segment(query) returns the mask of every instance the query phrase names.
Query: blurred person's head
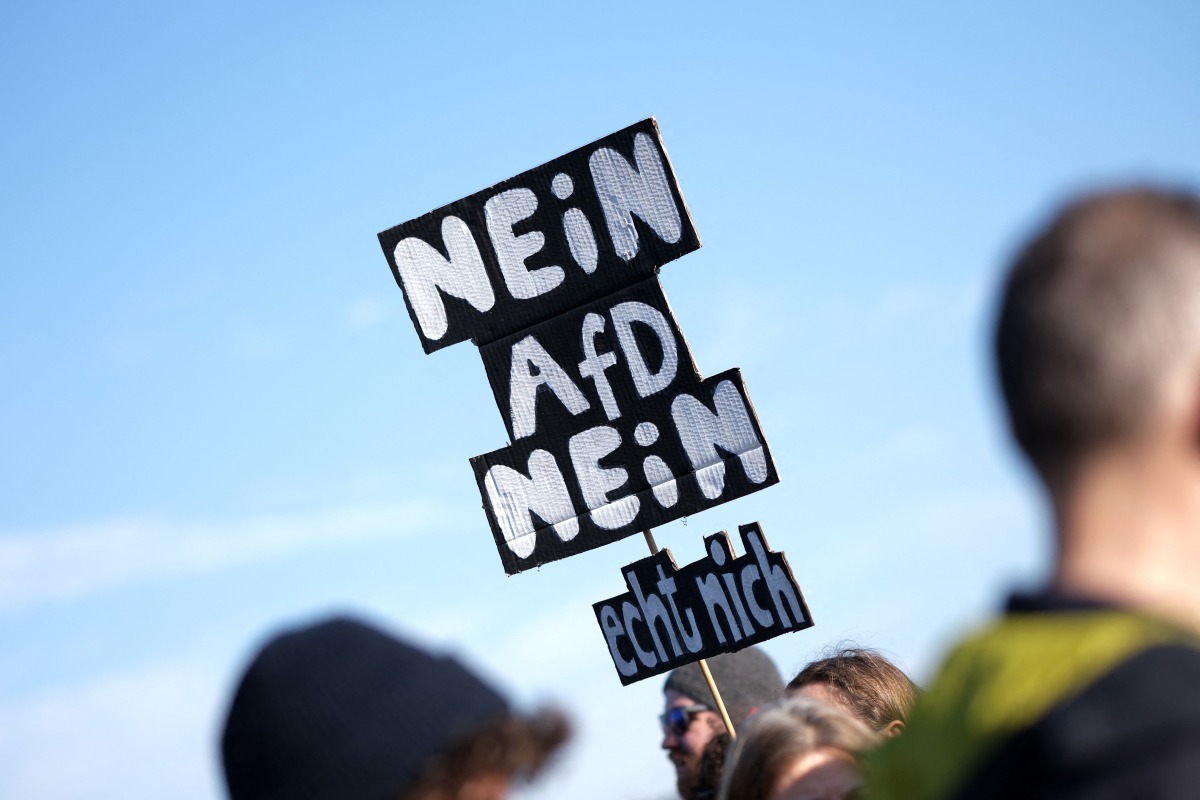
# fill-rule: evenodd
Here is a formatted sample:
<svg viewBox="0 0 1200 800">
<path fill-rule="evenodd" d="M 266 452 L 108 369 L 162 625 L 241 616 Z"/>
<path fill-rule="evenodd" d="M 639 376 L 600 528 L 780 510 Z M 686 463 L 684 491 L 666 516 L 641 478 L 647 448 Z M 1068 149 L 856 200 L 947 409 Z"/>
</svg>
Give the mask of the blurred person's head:
<svg viewBox="0 0 1200 800">
<path fill-rule="evenodd" d="M 995 337 L 997 368 L 1013 436 L 1052 491 L 1068 488 L 1089 460 L 1113 448 L 1127 447 L 1159 432 L 1169 419 L 1193 408 L 1200 361 L 1200 197 L 1145 188 L 1088 195 L 1068 205 L 1021 250 L 1007 277 Z"/>
<path fill-rule="evenodd" d="M 499 693 L 452 657 L 435 655 L 356 620 L 337 618 L 276 635 L 260 650 L 242 676 L 226 718 L 222 741 L 222 758 L 231 800 L 302 797 L 320 799 L 388 798 L 392 800 L 501 800 L 515 783 L 532 778 L 569 735 L 565 720 L 557 712 L 545 711 L 526 716 L 515 713 Z"/>
<path fill-rule="evenodd" d="M 917 696 L 917 687 L 902 671 L 877 651 L 865 648 L 844 647 L 823 658 L 810 662 L 788 683 L 786 691 L 789 696 L 807 697 L 842 707 L 884 737 L 901 733 Z"/>
<path fill-rule="evenodd" d="M 996 362 L 1012 434 L 1050 491 L 1059 539 L 1054 584 L 1069 593 L 1102 596 L 1137 607 L 1187 611 L 1200 622 L 1200 592 L 1193 574 L 1200 555 L 1200 401 L 1200 197 L 1147 187 L 1087 195 L 1067 205 L 1019 252 L 1005 284 L 995 335 Z"/>
<path fill-rule="evenodd" d="M 862 782 L 859 757 L 876 742 L 877 738 L 864 723 L 840 707 L 805 697 L 790 697 L 756 715 L 739 737 L 727 760 L 719 795 L 720 800 L 843 800 L 854 797 Z"/>
<path fill-rule="evenodd" d="M 664 712 L 660 717 L 664 735 L 662 746 L 675 768 L 678 793 L 686 800 L 703 800 L 714 795 L 720 780 L 724 752 L 730 739 L 699 665 L 692 663 L 671 671 L 664 685 Z M 778 699 L 784 687 L 779 670 L 769 656 L 756 646 L 733 653 L 721 654 L 706 661 L 730 717 L 735 727 L 760 708 Z"/>
</svg>

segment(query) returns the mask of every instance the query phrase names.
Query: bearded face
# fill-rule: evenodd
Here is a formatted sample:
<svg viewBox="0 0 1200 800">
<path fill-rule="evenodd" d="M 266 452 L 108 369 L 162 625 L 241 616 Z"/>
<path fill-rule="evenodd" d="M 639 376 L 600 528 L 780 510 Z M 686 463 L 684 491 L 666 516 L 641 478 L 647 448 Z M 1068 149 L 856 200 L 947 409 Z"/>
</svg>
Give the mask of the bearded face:
<svg viewBox="0 0 1200 800">
<path fill-rule="evenodd" d="M 728 736 L 720 717 L 712 710 L 693 710 L 702 705 L 695 700 L 672 689 L 665 693 L 665 712 L 670 712 L 672 708 L 693 709 L 686 714 L 686 727 L 664 727 L 662 746 L 676 771 L 676 781 L 679 794 L 685 800 L 703 800 L 720 783 L 720 766 L 723 762 L 724 750 L 719 743 L 714 748 L 722 748 L 716 756 L 709 747 L 718 736 Z M 705 762 L 706 750 L 709 754 L 707 766 Z"/>
<path fill-rule="evenodd" d="M 731 737 L 723 731 L 716 734 L 705 747 L 701 755 L 699 770 L 692 793 L 693 800 L 713 800 L 717 795 L 722 779 L 727 752 L 732 741 Z"/>
</svg>

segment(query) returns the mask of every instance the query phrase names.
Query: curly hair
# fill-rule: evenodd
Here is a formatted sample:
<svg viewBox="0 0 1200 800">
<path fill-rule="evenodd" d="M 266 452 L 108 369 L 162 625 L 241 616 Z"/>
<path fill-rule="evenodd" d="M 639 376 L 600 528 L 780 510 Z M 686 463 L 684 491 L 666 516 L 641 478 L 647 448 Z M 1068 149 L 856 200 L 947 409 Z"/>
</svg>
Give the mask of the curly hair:
<svg viewBox="0 0 1200 800">
<path fill-rule="evenodd" d="M 529 716 L 505 715 L 475 729 L 463 739 L 428 763 L 419 781 L 396 798 L 396 800 L 438 800 L 458 797 L 464 787 L 474 779 L 488 775 L 500 775 L 527 782 L 538 775 L 556 751 L 570 737 L 570 726 L 564 715 L 555 709 L 545 709 Z"/>
</svg>

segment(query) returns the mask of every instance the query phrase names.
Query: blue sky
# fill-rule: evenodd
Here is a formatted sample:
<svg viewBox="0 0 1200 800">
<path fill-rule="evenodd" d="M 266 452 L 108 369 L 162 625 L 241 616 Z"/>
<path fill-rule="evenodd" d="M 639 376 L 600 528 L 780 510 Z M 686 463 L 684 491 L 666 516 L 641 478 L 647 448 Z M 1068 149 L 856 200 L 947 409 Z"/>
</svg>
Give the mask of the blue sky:
<svg viewBox="0 0 1200 800">
<path fill-rule="evenodd" d="M 947 4 L 690 3 L 524 4 L 7 3 L 0 29 L 0 429 L 0 796 L 30 798 L 219 798 L 214 740 L 230 685 L 256 641 L 277 624 L 346 608 L 460 653 L 525 703 L 555 700 L 575 713 L 581 734 L 559 770 L 535 796 L 646 800 L 669 794 L 673 772 L 657 748 L 658 680 L 621 688 L 589 605 L 623 591 L 619 568 L 645 554 L 638 537 L 505 579 L 467 461 L 506 442 L 476 348 L 464 344 L 425 357 L 374 234 L 654 114 L 705 247 L 663 268 L 662 283 L 703 375 L 740 366 L 780 469 L 780 485 L 658 530 L 681 564 L 700 558 L 702 535 L 758 519 L 774 548 L 786 552 L 818 625 L 766 645 L 786 673 L 845 637 L 883 648 L 924 678 L 948 639 L 993 609 L 1008 585 L 1036 581 L 1048 559 L 1040 497 L 1006 441 L 988 370 L 986 342 L 998 272 L 1022 235 L 1070 191 L 1133 178 L 1200 184 L 1199 9 L 1190 3 L 1013 3 L 987 8 Z"/>
</svg>

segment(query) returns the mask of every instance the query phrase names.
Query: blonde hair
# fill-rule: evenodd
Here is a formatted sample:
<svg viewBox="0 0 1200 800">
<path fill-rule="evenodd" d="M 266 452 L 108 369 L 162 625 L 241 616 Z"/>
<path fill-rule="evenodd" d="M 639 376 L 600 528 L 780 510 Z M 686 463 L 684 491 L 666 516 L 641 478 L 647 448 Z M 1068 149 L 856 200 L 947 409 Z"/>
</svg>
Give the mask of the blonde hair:
<svg viewBox="0 0 1200 800">
<path fill-rule="evenodd" d="M 824 748 L 841 751 L 857 762 L 860 755 L 876 743 L 879 739 L 863 722 L 841 709 L 809 698 L 792 697 L 768 708 L 751 718 L 744 733 L 739 737 L 726 764 L 718 800 L 766 800 L 785 769 L 806 753 Z"/>
</svg>

